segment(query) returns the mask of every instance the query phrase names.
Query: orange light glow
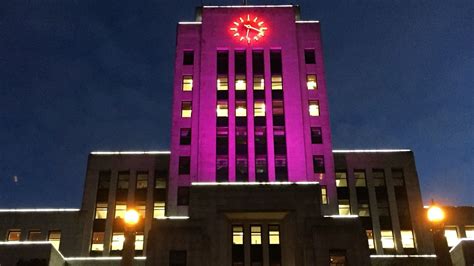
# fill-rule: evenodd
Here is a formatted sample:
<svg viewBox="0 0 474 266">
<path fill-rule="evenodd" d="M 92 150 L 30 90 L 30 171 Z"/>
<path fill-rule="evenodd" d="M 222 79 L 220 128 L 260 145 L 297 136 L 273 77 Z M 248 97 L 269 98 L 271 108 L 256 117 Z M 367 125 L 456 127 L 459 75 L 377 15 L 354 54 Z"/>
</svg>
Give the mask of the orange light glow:
<svg viewBox="0 0 474 266">
<path fill-rule="evenodd" d="M 438 223 L 444 220 L 445 216 L 445 214 L 443 210 L 439 207 L 434 205 L 428 209 L 428 214 L 427 212 L 428 218 L 428 220 L 431 222 Z"/>
<path fill-rule="evenodd" d="M 130 209 L 125 213 L 124 220 L 127 225 L 134 225 L 138 223 L 139 219 L 140 219 L 139 214 L 136 210 L 132 209 Z"/>
</svg>

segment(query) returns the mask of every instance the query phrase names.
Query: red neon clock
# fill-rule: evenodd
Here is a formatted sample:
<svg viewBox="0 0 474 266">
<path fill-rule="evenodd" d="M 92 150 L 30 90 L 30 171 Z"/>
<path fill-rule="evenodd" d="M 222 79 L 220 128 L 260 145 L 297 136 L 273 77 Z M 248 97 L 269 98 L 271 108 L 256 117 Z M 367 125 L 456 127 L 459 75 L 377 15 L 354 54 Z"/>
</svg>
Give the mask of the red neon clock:
<svg viewBox="0 0 474 266">
<path fill-rule="evenodd" d="M 240 17 L 235 20 L 230 28 L 230 30 L 233 35 L 238 41 L 250 43 L 257 41 L 261 39 L 265 36 L 265 32 L 268 28 L 265 26 L 265 22 L 257 17 L 247 14 L 246 16 Z"/>
</svg>

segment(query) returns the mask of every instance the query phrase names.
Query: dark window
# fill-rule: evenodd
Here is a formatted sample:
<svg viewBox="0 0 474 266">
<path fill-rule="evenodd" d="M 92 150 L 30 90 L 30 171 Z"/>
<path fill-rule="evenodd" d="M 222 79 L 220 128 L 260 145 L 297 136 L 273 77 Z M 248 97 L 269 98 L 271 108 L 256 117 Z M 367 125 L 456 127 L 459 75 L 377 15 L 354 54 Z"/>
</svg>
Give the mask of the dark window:
<svg viewBox="0 0 474 266">
<path fill-rule="evenodd" d="M 272 103 L 273 123 L 276 126 L 283 126 L 285 125 L 284 110 L 284 105 L 282 100 L 273 100 Z"/>
<path fill-rule="evenodd" d="M 184 250 L 170 250 L 169 255 L 169 266 L 186 266 L 187 262 L 187 252 Z"/>
<path fill-rule="evenodd" d="M 190 156 L 180 156 L 179 159 L 179 174 L 181 175 L 185 175 L 190 174 Z"/>
<path fill-rule="evenodd" d="M 258 126 L 260 127 L 255 127 L 255 150 L 256 154 L 262 155 L 267 153 L 266 127 L 264 127 Z"/>
<path fill-rule="evenodd" d="M 312 144 L 322 144 L 322 132 L 321 127 L 311 127 L 311 140 Z"/>
<path fill-rule="evenodd" d="M 37 230 L 30 230 L 28 234 L 28 241 L 41 241 L 45 239 L 42 236 L 41 231 Z"/>
<path fill-rule="evenodd" d="M 236 51 L 235 54 L 235 74 L 238 75 L 246 75 L 246 55 L 245 51 Z"/>
<path fill-rule="evenodd" d="M 374 186 L 378 187 L 379 186 L 385 186 L 385 174 L 383 169 L 373 169 L 372 172 L 373 176 Z"/>
<path fill-rule="evenodd" d="M 396 186 L 403 186 L 405 185 L 404 178 L 404 174 L 403 169 L 397 168 L 393 168 L 391 169 L 392 175 L 393 185 Z"/>
<path fill-rule="evenodd" d="M 285 128 L 282 126 L 275 126 L 274 129 L 274 150 L 275 154 L 283 155 L 286 154 L 286 143 Z"/>
<path fill-rule="evenodd" d="M 314 173 L 325 173 L 324 157 L 321 155 L 313 155 L 313 165 Z"/>
<path fill-rule="evenodd" d="M 259 182 L 267 182 L 268 180 L 267 161 L 267 160 L 266 156 L 257 156 L 256 159 L 256 170 L 255 168 L 256 174 L 256 181 Z"/>
<path fill-rule="evenodd" d="M 346 258 L 346 252 L 342 250 L 330 250 L 329 255 L 330 253 L 330 258 L 329 265 L 332 266 L 343 266 L 347 265 Z"/>
<path fill-rule="evenodd" d="M 237 156 L 236 161 L 236 181 L 247 181 L 248 179 L 248 160 L 246 156 Z"/>
<path fill-rule="evenodd" d="M 183 58 L 183 65 L 193 65 L 194 63 L 194 52 L 192 51 L 184 51 Z"/>
<path fill-rule="evenodd" d="M 305 59 L 305 63 L 308 64 L 314 64 L 316 63 L 315 54 L 315 50 L 313 49 L 305 49 L 304 53 Z"/>
<path fill-rule="evenodd" d="M 178 206 L 182 206 L 189 205 L 189 187 L 178 187 L 177 196 L 177 204 Z"/>
<path fill-rule="evenodd" d="M 253 70 L 253 74 L 256 75 L 263 75 L 264 73 L 264 56 L 263 51 L 253 51 L 252 56 Z"/>
<path fill-rule="evenodd" d="M 191 143 L 191 129 L 189 128 L 182 128 L 180 131 L 180 145 L 190 145 Z"/>
<path fill-rule="evenodd" d="M 228 75 L 228 52 L 226 51 L 218 51 L 217 56 L 217 74 L 220 75 Z"/>
<path fill-rule="evenodd" d="M 228 128 L 226 127 L 219 127 L 217 128 L 216 145 L 216 151 L 217 155 L 227 155 L 228 153 Z"/>
<path fill-rule="evenodd" d="M 228 162 L 228 156 L 226 155 L 218 155 L 216 161 L 216 181 L 219 182 L 227 182 L 228 180 L 228 168 L 229 170 Z"/>
<path fill-rule="evenodd" d="M 247 129 L 248 128 L 239 126 L 240 127 L 236 127 L 236 154 L 241 155 L 247 155 L 248 151 L 247 134 Z"/>
<path fill-rule="evenodd" d="M 288 181 L 288 177 L 287 160 L 286 155 L 275 155 L 275 175 L 276 181 Z"/>
<path fill-rule="evenodd" d="M 110 186 L 111 171 L 107 170 L 108 171 L 101 171 L 99 172 L 99 176 L 98 189 L 106 189 L 108 190 Z"/>
<path fill-rule="evenodd" d="M 282 60 L 281 51 L 275 50 L 274 50 L 270 52 L 270 59 L 271 75 L 281 75 L 282 73 Z"/>
<path fill-rule="evenodd" d="M 129 175 L 130 175 L 128 171 L 124 171 L 126 172 L 119 172 L 118 175 L 118 179 L 117 188 L 120 189 L 128 189 L 129 185 Z"/>
</svg>

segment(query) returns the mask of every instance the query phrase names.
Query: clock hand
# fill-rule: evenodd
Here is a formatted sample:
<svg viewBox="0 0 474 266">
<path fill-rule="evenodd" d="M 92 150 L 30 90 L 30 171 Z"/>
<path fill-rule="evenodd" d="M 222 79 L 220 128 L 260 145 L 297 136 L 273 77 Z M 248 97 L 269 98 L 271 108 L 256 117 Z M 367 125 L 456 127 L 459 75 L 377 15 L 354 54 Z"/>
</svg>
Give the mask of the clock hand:
<svg viewBox="0 0 474 266">
<path fill-rule="evenodd" d="M 262 33 L 262 30 L 256 28 L 246 24 L 243 25 L 248 29 L 252 29 L 260 33 Z"/>
<path fill-rule="evenodd" d="M 247 30 L 246 37 L 248 41 L 250 40 L 249 37 L 249 30 L 251 29 L 247 28 Z"/>
</svg>

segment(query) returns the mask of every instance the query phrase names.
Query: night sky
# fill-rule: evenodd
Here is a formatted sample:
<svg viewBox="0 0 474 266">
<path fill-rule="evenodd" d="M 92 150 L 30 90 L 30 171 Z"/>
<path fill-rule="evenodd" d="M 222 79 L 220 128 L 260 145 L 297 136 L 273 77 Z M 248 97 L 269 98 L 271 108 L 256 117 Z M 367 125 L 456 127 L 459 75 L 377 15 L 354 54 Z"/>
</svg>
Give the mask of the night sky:
<svg viewBox="0 0 474 266">
<path fill-rule="evenodd" d="M 80 207 L 88 152 L 95 150 L 165 150 L 169 149 L 170 119 L 176 23 L 180 21 L 193 21 L 195 8 L 202 1 L 60 0 L 6 0 L 0 2 L 0 207 Z M 294 1 L 300 5 L 303 19 L 320 20 L 322 25 L 327 86 L 329 94 L 334 148 L 409 148 L 414 151 L 425 204 L 432 198 L 446 204 L 474 205 L 473 151 L 474 97 L 474 0 L 343 0 Z M 240 1 L 204 1 L 205 4 L 239 4 Z M 250 4 L 284 4 L 288 2 L 260 2 L 249 0 Z"/>
</svg>

